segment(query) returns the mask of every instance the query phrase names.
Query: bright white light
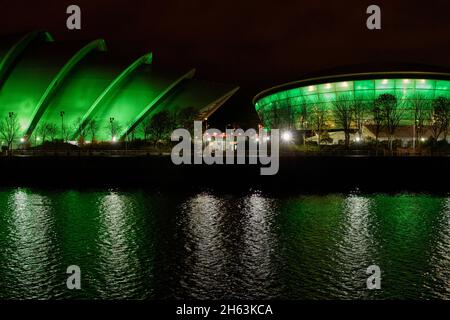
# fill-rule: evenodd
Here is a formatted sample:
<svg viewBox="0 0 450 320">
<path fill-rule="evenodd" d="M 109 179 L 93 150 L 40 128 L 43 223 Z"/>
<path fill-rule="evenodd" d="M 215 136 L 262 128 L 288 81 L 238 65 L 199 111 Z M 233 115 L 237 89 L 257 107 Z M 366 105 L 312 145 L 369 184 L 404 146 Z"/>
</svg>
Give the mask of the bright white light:
<svg viewBox="0 0 450 320">
<path fill-rule="evenodd" d="M 269 136 L 265 136 L 264 139 L 265 141 L 269 141 L 270 139 L 270 137 Z"/>
<path fill-rule="evenodd" d="M 26 141 L 25 140 L 24 138 L 20 138 L 20 142 L 22 143 Z"/>
<path fill-rule="evenodd" d="M 404 79 L 403 82 L 404 83 L 406 84 L 409 83 L 409 79 Z"/>
<path fill-rule="evenodd" d="M 328 85 L 327 83 L 325 87 L 328 89 L 332 88 L 331 87 L 331 84 L 328 83 Z"/>
<path fill-rule="evenodd" d="M 211 140 L 210 136 L 209 138 L 208 136 L 207 141 L 210 142 Z"/>
<path fill-rule="evenodd" d="M 361 139 L 358 135 L 355 139 L 356 142 L 360 142 L 361 140 Z"/>
<path fill-rule="evenodd" d="M 292 138 L 292 134 L 288 131 L 287 131 L 283 133 L 282 136 L 282 140 L 286 141 L 287 142 L 291 140 Z"/>
<path fill-rule="evenodd" d="M 420 82 L 424 84 L 425 82 L 426 84 L 426 80 L 425 79 L 421 79 Z"/>
<path fill-rule="evenodd" d="M 422 142 L 425 142 L 426 139 L 423 137 L 420 139 Z"/>
<path fill-rule="evenodd" d="M 348 87 L 348 82 L 343 82 L 342 85 L 344 87 Z"/>
<path fill-rule="evenodd" d="M 36 140 L 39 141 L 40 141 L 40 137 L 37 137 Z"/>
<path fill-rule="evenodd" d="M 112 138 L 112 142 L 116 142 L 117 140 L 116 136 L 113 136 Z"/>
<path fill-rule="evenodd" d="M 385 78 L 383 81 L 382 79 L 382 84 L 387 84 L 388 82 L 387 78 L 386 80 Z"/>
<path fill-rule="evenodd" d="M 309 86 L 308 89 L 310 91 L 314 91 L 315 89 L 315 87 L 313 86 Z"/>
</svg>

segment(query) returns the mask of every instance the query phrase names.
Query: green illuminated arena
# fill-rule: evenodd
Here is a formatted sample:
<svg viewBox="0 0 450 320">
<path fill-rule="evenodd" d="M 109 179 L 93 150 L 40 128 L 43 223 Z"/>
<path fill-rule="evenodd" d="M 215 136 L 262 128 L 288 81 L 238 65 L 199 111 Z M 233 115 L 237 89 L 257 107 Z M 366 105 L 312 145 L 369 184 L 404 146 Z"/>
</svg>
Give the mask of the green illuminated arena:
<svg viewBox="0 0 450 320">
<path fill-rule="evenodd" d="M 325 111 L 329 123 L 328 128 L 340 129 L 333 116 L 333 110 L 338 102 L 346 102 L 349 107 L 358 102 L 365 107 L 364 118 L 365 123 L 370 123 L 373 116 L 371 112 L 375 102 L 383 95 L 390 95 L 395 97 L 401 111 L 401 125 L 406 126 L 413 125 L 415 117 L 414 112 L 417 101 L 421 101 L 430 109 L 434 100 L 441 97 L 450 99 L 450 73 L 446 72 L 409 69 L 400 71 L 386 71 L 362 72 L 315 77 L 282 85 L 263 91 L 254 98 L 254 105 L 265 127 L 286 127 L 298 129 L 304 129 L 306 120 L 301 125 L 302 114 L 310 114 L 317 108 Z"/>
<path fill-rule="evenodd" d="M 152 69 L 153 55 L 148 53 L 125 62 L 123 58 L 116 58 L 108 51 L 105 41 L 100 39 L 84 44 L 55 42 L 52 36 L 47 32 L 35 31 L 20 37 L 12 37 L 0 38 L 0 116 L 2 120 L 13 112 L 17 117 L 20 129 L 16 139 L 27 140 L 37 136 L 42 126 L 52 124 L 66 136 L 68 141 L 76 141 L 88 123 L 95 121 L 97 127 L 96 140 L 111 140 L 110 124 L 113 120 L 117 128 L 117 140 L 131 133 L 138 136 L 142 134 L 137 128 L 142 121 L 152 118 L 157 112 L 164 111 L 174 114 L 188 108 L 194 112 L 193 118 L 198 120 L 207 118 L 239 89 L 234 86 L 195 80 L 195 69 L 187 70 L 179 74 L 161 73 Z"/>
</svg>

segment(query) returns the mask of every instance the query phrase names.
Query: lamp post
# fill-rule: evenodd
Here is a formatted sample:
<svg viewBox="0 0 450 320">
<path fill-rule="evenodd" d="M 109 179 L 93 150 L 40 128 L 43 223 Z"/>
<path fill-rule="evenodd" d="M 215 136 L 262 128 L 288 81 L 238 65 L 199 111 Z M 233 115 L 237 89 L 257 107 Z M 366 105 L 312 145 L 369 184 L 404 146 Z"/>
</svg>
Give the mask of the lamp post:
<svg viewBox="0 0 450 320">
<path fill-rule="evenodd" d="M 64 111 L 60 111 L 61 123 L 61 129 L 62 139 L 64 143 L 65 141 L 65 136 L 64 121 L 64 117 L 65 113 Z"/>
<path fill-rule="evenodd" d="M 114 143 L 115 141 L 114 130 L 114 126 L 113 128 L 115 118 L 114 117 L 110 117 L 110 123 L 111 135 L 111 139 Z"/>
<path fill-rule="evenodd" d="M 127 148 L 129 134 L 128 136 L 128 129 L 125 133 L 125 155 L 127 152 Z"/>
<path fill-rule="evenodd" d="M 14 112 L 8 112 L 8 116 L 10 120 L 10 123 L 12 123 L 12 119 L 14 116 Z M 8 145 L 8 152 L 10 147 L 11 149 L 11 153 L 12 155 L 13 143 L 12 141 L 10 145 Z M 9 139 L 8 142 L 9 144 Z"/>
</svg>

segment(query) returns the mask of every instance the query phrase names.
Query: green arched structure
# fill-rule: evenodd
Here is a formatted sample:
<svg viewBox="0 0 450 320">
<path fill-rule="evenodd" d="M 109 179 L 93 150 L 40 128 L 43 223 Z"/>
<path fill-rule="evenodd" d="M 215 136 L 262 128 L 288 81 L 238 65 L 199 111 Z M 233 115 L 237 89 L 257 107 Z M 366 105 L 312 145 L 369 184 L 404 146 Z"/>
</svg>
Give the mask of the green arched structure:
<svg viewBox="0 0 450 320">
<path fill-rule="evenodd" d="M 33 41 L 41 41 L 50 42 L 54 41 L 52 35 L 47 32 L 43 31 L 34 31 L 29 33 L 28 33 L 22 37 L 12 46 L 6 51 L 5 55 L 0 58 L 0 86 L 1 86 L 5 78 L 10 71 L 13 65 L 18 59 L 23 52 Z"/>
<path fill-rule="evenodd" d="M 84 46 L 74 42 L 62 43 L 55 41 L 48 33 L 40 31 L 27 34 L 19 40 L 2 43 L 0 37 L 0 121 L 4 121 L 10 112 L 14 112 L 17 116 L 20 128 L 16 143 L 23 139 L 38 140 L 41 130 L 50 124 L 58 130 L 57 138 L 63 138 L 63 133 L 71 140 L 77 140 L 80 135 L 80 125 L 91 121 L 96 122 L 98 131 L 94 137 L 98 140 L 110 140 L 111 136 L 108 126 L 112 117 L 120 126 L 119 135 L 122 137 L 136 128 L 145 117 L 151 117 L 162 110 L 175 114 L 184 108 L 192 110 L 194 118 L 199 119 L 206 110 L 216 109 L 225 101 L 223 97 L 235 92 L 237 86 L 202 81 L 194 79 L 195 70 L 179 74 L 157 71 L 152 68 L 153 54 L 149 53 L 132 62 L 107 51 L 104 40 L 96 40 Z M 91 140 L 88 135 L 84 140 Z M 135 132 L 138 137 L 141 133 Z"/>
<path fill-rule="evenodd" d="M 125 129 L 120 131 L 119 136 L 122 138 L 131 132 L 130 131 L 137 127 L 140 123 L 149 113 L 155 106 L 166 98 L 170 93 L 174 91 L 179 87 L 182 82 L 188 79 L 192 79 L 194 77 L 196 70 L 192 69 L 187 73 L 177 79 L 161 92 L 146 106 L 142 110 L 129 124 Z"/>
<path fill-rule="evenodd" d="M 31 122 L 25 133 L 25 137 L 30 137 L 37 124 L 46 108 L 50 100 L 60 86 L 64 80 L 70 73 L 73 68 L 87 55 L 94 50 L 106 51 L 106 44 L 103 39 L 99 39 L 91 42 L 74 54 L 68 62 L 64 65 L 51 82 L 46 89 L 38 103 L 35 108 L 32 114 Z"/>
<path fill-rule="evenodd" d="M 109 95 L 113 94 L 114 90 L 132 74 L 140 65 L 145 64 L 151 64 L 153 60 L 153 53 L 148 53 L 139 58 L 131 64 L 113 80 L 97 98 L 94 102 L 89 108 L 83 117 L 80 121 L 80 125 L 71 135 L 71 139 L 73 140 L 77 139 L 80 134 L 81 127 L 85 127 L 91 118 L 92 114 L 95 113 L 96 109 Z"/>
</svg>

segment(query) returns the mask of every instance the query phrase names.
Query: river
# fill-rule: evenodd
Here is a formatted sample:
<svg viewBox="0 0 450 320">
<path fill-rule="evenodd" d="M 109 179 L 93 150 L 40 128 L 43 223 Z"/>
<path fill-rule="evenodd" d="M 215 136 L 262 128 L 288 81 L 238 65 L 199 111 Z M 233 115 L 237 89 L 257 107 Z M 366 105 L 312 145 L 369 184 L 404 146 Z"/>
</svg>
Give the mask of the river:
<svg viewBox="0 0 450 320">
<path fill-rule="evenodd" d="M 296 299 L 399 299 L 450 298 L 450 195 L 418 193 L 364 194 L 358 192 L 325 194 L 267 194 L 257 191 L 223 193 L 211 190 L 181 193 L 140 189 L 68 189 L 2 188 L 0 194 L 0 299 Z M 81 269 L 81 290 L 68 290 L 66 268 L 75 264 Z M 378 265 L 381 271 L 381 290 L 367 290 L 367 267 Z"/>
</svg>

